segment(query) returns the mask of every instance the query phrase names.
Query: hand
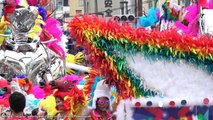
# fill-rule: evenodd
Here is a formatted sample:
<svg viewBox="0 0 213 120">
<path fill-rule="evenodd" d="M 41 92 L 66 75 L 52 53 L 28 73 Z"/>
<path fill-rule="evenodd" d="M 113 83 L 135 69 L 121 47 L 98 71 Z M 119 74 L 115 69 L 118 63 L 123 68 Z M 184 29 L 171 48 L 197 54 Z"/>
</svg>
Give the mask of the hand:
<svg viewBox="0 0 213 120">
<path fill-rule="evenodd" d="M 182 7 L 179 14 L 179 21 L 182 22 L 185 18 L 187 14 L 189 11 L 183 9 L 185 8 Z"/>
<path fill-rule="evenodd" d="M 2 112 L 2 108 L 3 108 L 1 104 L 0 107 L 0 116 Z"/>
</svg>

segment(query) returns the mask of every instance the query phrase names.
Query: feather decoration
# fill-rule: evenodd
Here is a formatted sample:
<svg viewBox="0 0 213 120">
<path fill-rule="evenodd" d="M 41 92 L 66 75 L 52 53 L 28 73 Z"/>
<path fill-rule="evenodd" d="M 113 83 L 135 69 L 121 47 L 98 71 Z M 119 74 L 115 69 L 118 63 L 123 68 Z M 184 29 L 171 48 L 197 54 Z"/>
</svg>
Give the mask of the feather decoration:
<svg viewBox="0 0 213 120">
<path fill-rule="evenodd" d="M 44 6 L 50 2 L 49 0 L 40 0 L 40 5 Z"/>
<path fill-rule="evenodd" d="M 74 84 L 72 85 L 77 85 L 79 82 L 83 80 L 83 77 L 78 75 L 73 75 L 75 74 L 71 75 L 67 75 L 61 79 L 63 80 L 67 80 L 71 82 L 72 83 Z"/>
<path fill-rule="evenodd" d="M 155 31 L 147 31 L 142 28 L 134 29 L 128 25 L 122 26 L 112 20 L 104 21 L 103 19 L 99 19 L 95 16 L 86 15 L 80 18 L 76 17 L 69 23 L 68 28 L 69 31 L 73 36 L 76 40 L 76 44 L 81 46 L 89 52 L 88 59 L 92 64 L 92 67 L 100 71 L 100 74 L 106 76 L 106 80 L 110 83 L 114 83 L 118 91 L 119 99 L 125 99 L 133 97 L 140 97 L 144 96 L 146 97 L 155 96 L 160 94 L 159 92 L 149 88 L 144 87 L 141 82 L 141 78 L 137 77 L 133 71 L 126 66 L 127 62 L 125 56 L 122 54 L 127 54 L 130 50 L 134 54 L 138 52 L 142 54 L 146 57 L 155 60 L 157 55 L 162 59 L 169 60 L 174 62 L 183 59 L 190 63 L 194 64 L 201 68 L 208 73 L 213 73 L 213 39 L 207 36 L 204 36 L 193 38 L 189 35 L 185 34 L 180 35 L 175 28 L 168 31 L 161 32 Z"/>
<path fill-rule="evenodd" d="M 5 33 L 9 28 L 9 23 L 6 21 L 2 20 L 0 23 L 0 34 L 4 34 L 5 34 Z M 0 45 L 3 43 L 6 37 L 4 36 L 2 36 L 0 35 Z"/>
<path fill-rule="evenodd" d="M 84 86 L 83 89 L 84 93 L 86 96 L 90 96 L 91 98 L 91 95 L 90 94 L 94 92 L 95 89 L 97 84 L 101 79 L 99 76 L 100 76 L 100 73 L 93 69 L 91 69 L 88 71 L 89 75 L 85 77 L 84 78 L 85 82 L 86 81 Z"/>
<path fill-rule="evenodd" d="M 60 27 L 60 22 L 58 21 L 54 18 L 47 18 L 49 19 L 45 20 L 45 24 L 46 24 L 44 27 L 44 29 L 48 31 L 55 39 L 56 39 L 58 40 L 54 42 L 58 42 L 61 41 L 62 31 Z"/>
<path fill-rule="evenodd" d="M 9 18 L 7 18 L 8 14 L 11 14 L 15 11 L 16 7 L 16 6 L 11 5 L 13 6 L 7 5 L 4 7 L 4 11 L 5 21 L 9 21 Z"/>
<path fill-rule="evenodd" d="M 37 85 L 33 87 L 33 91 L 32 94 L 36 97 L 34 98 L 41 99 L 45 98 L 45 95 L 44 90 Z"/>
<path fill-rule="evenodd" d="M 100 73 L 93 69 L 91 69 L 88 71 L 89 75 L 90 76 L 86 76 L 84 79 L 86 80 L 85 84 L 83 88 L 84 94 L 87 96 L 89 96 L 89 98 L 93 98 L 94 96 L 94 92 L 96 88 L 97 83 L 101 80 Z M 92 99 L 90 99 L 90 103 L 89 103 L 91 107 L 92 105 Z"/>
<path fill-rule="evenodd" d="M 67 91 L 61 91 L 57 89 L 55 91 L 53 95 L 57 98 L 58 97 L 62 98 L 64 100 L 62 104 L 63 104 L 63 109 L 67 111 L 68 115 L 74 115 L 78 116 L 82 113 L 83 109 L 81 108 L 83 108 L 87 105 L 87 101 L 85 96 L 83 92 L 83 91 L 78 89 L 77 86 L 73 86 L 71 90 Z"/>
<path fill-rule="evenodd" d="M 20 4 L 22 2 L 19 0 L 7 0 L 7 5 L 10 6 L 16 6 Z"/>
<path fill-rule="evenodd" d="M 213 0 L 209 0 L 208 3 L 208 7 L 209 9 L 213 9 Z"/>
<path fill-rule="evenodd" d="M 204 7 L 202 8 L 208 7 L 207 2 L 207 0 L 197 0 L 198 6 Z"/>
<path fill-rule="evenodd" d="M 10 106 L 9 103 L 9 95 L 5 96 L 4 98 L 0 99 L 0 105 L 1 105 L 8 108 Z"/>
<path fill-rule="evenodd" d="M 19 4 L 21 6 L 26 6 L 24 7 L 28 6 L 27 0 L 21 0 Z"/>
<path fill-rule="evenodd" d="M 59 112 L 56 108 L 56 101 L 54 96 L 51 95 L 49 96 L 45 99 L 40 101 L 38 106 L 45 110 L 47 112 L 47 116 L 49 117 L 54 116 Z"/>
<path fill-rule="evenodd" d="M 66 62 L 69 63 L 81 64 L 84 58 L 83 53 L 82 52 L 78 52 L 76 55 L 68 54 L 66 56 Z M 70 68 L 66 68 L 66 73 L 69 74 L 74 74 L 75 72 L 76 71 Z"/>
<path fill-rule="evenodd" d="M 65 53 L 62 47 L 55 42 L 50 42 L 52 43 L 48 43 L 47 46 L 50 46 L 48 47 L 52 50 L 63 59 L 65 59 Z"/>
<path fill-rule="evenodd" d="M 46 9 L 44 7 L 40 6 L 38 6 L 38 10 L 39 14 L 42 18 L 44 20 L 46 20 Z"/>
<path fill-rule="evenodd" d="M 36 20 L 35 19 L 35 24 L 31 29 L 32 32 L 29 32 L 28 35 L 29 38 L 33 38 L 39 36 L 42 31 L 41 25 L 45 25 L 44 21 L 40 19 L 42 18 L 41 17 L 39 14 Z"/>
<path fill-rule="evenodd" d="M 36 108 L 37 108 L 40 101 L 40 99 L 34 98 L 36 97 L 32 94 L 28 94 L 30 95 L 25 96 L 26 100 L 26 103 L 24 111 L 26 114 L 31 114 L 31 111 Z"/>
<path fill-rule="evenodd" d="M 52 18 L 48 18 L 45 22 L 45 25 L 41 34 L 40 35 L 41 40 L 44 41 L 48 41 L 52 39 L 52 37 L 57 40 L 49 42 L 46 44 L 48 48 L 49 48 L 55 52 L 57 54 L 63 59 L 65 58 L 65 53 L 63 49 L 59 44 L 58 46 L 58 42 L 62 41 L 61 40 L 62 35 L 62 31 L 59 26 L 60 26 L 60 21 L 59 23 L 56 19 Z"/>
<path fill-rule="evenodd" d="M 39 0 L 27 0 L 28 5 L 31 6 L 36 6 L 38 4 Z"/>
<path fill-rule="evenodd" d="M 177 7 L 179 6 L 174 3 L 170 2 L 164 2 L 162 5 L 162 6 L 164 13 L 163 15 L 166 20 L 176 20 L 174 21 L 178 20 L 179 13 L 180 7 Z"/>
</svg>

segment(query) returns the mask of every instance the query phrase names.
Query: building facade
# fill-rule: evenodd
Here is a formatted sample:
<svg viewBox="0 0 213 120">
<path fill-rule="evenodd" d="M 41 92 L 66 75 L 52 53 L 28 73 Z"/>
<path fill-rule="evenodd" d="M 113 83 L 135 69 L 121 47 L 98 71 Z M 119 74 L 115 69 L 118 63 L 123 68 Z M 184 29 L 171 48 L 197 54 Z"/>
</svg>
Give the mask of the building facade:
<svg viewBox="0 0 213 120">
<path fill-rule="evenodd" d="M 75 16 L 75 15 L 94 14 L 105 17 L 111 17 L 117 15 L 127 14 L 131 14 L 138 18 L 142 15 L 144 15 L 142 13 L 147 11 L 149 8 L 153 7 L 153 0 L 52 0 L 56 2 L 55 3 L 57 9 L 56 14 L 56 18 L 63 18 L 65 23 L 71 21 L 69 20 Z M 188 0 L 174 0 L 172 1 L 176 3 L 182 5 L 189 4 L 185 2 L 190 1 Z M 166 1 L 164 0 L 158 0 L 157 7 L 161 9 L 161 5 Z"/>
<path fill-rule="evenodd" d="M 106 16 L 107 12 L 106 12 L 108 9 L 111 10 L 111 15 L 115 15 L 122 14 L 122 10 L 124 10 L 124 14 L 126 14 L 126 11 L 128 11 L 128 14 L 134 14 L 137 16 L 139 11 L 146 11 L 150 8 L 153 7 L 153 3 L 152 2 L 153 0 L 69 0 L 70 12 L 70 17 L 72 17 L 76 15 L 77 14 L 93 13 L 94 14 L 102 15 Z M 186 0 L 173 0 L 173 2 L 175 2 L 179 4 L 183 4 L 184 1 L 188 1 Z M 157 6 L 159 7 L 166 1 L 164 0 L 158 0 L 158 2 Z M 110 7 L 106 7 L 106 3 L 112 2 L 111 3 Z M 127 2 L 127 8 L 128 10 L 126 10 L 126 6 L 123 3 Z M 141 8 L 139 4 L 137 4 L 141 1 L 142 6 Z M 125 9 L 122 9 L 123 8 Z"/>
</svg>

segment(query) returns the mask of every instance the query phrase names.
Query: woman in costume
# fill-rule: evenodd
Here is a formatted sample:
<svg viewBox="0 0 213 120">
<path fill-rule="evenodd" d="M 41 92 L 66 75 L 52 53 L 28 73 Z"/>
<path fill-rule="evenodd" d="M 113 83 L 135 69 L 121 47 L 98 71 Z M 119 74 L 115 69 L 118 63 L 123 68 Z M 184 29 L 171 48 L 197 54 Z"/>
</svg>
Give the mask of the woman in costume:
<svg viewBox="0 0 213 120">
<path fill-rule="evenodd" d="M 111 109 L 110 96 L 110 90 L 108 85 L 106 84 L 105 84 L 104 80 L 101 80 L 101 81 L 97 83 L 96 90 L 94 91 L 93 104 L 92 103 L 93 109 L 89 115 L 91 117 L 86 119 L 87 120 L 113 120 L 115 119 L 115 115 L 114 117 L 111 110 L 112 108 Z"/>
<path fill-rule="evenodd" d="M 186 7 L 181 9 L 179 13 L 179 17 L 178 21 L 175 22 L 175 26 L 180 30 L 181 30 L 182 33 L 189 34 L 193 36 L 197 36 L 199 31 L 199 22 L 198 24 L 199 13 L 200 9 L 197 1 L 196 0 L 192 0 L 192 5 Z"/>
</svg>

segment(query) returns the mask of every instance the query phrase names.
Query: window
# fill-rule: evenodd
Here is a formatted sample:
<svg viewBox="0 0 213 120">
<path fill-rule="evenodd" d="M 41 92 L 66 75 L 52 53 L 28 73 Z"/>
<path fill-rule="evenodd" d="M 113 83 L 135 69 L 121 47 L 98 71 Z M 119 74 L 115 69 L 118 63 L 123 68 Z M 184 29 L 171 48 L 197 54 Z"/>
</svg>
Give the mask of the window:
<svg viewBox="0 0 213 120">
<path fill-rule="evenodd" d="M 68 0 L 64 0 L 64 6 L 69 6 Z"/>
<path fill-rule="evenodd" d="M 62 3 L 63 1 L 62 0 L 58 0 L 56 6 L 57 11 L 62 11 L 63 9 Z"/>
<path fill-rule="evenodd" d="M 82 10 L 76 10 L 76 14 L 82 14 Z"/>
<path fill-rule="evenodd" d="M 70 17 L 69 13 L 64 13 L 64 17 Z"/>
<path fill-rule="evenodd" d="M 84 5 L 84 0 L 79 0 L 79 7 L 83 7 Z"/>
</svg>

